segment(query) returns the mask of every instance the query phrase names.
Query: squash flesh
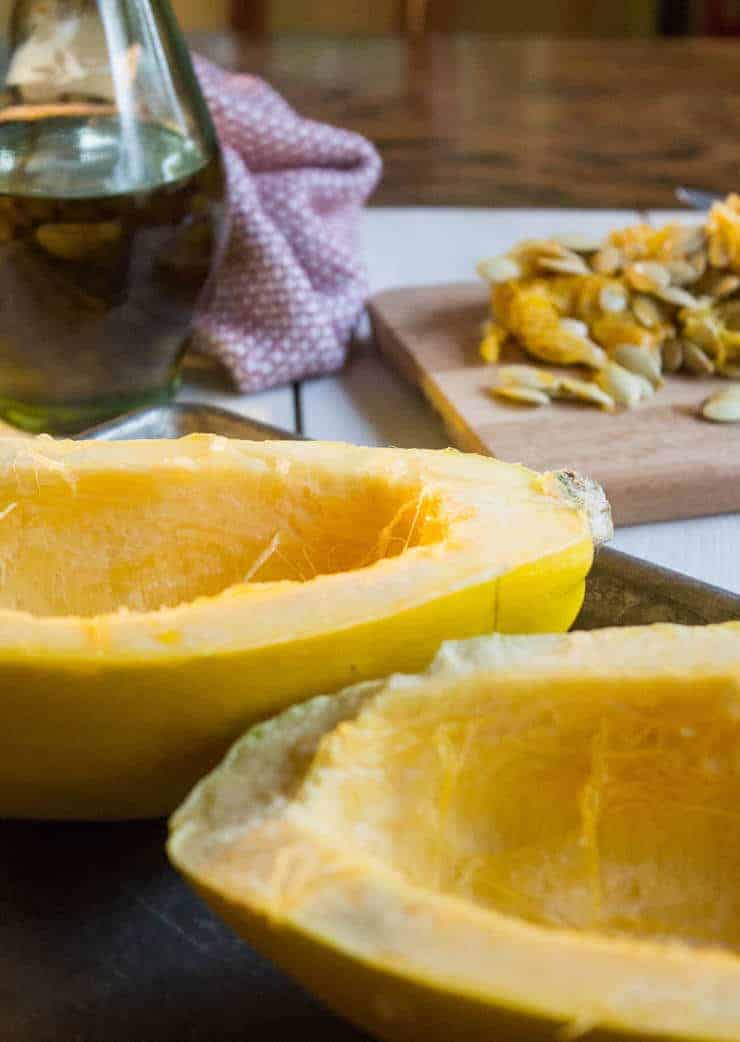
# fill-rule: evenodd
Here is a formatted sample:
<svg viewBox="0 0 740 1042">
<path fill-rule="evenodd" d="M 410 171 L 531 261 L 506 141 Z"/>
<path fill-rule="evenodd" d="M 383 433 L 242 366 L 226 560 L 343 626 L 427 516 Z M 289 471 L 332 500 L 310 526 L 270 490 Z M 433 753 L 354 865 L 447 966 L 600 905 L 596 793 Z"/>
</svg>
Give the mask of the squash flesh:
<svg viewBox="0 0 740 1042">
<path fill-rule="evenodd" d="M 224 632 L 222 604 L 234 611 L 250 606 L 249 643 L 272 643 L 287 628 L 294 639 L 406 609 L 473 584 L 497 581 L 496 614 L 515 628 L 536 626 L 541 601 L 559 630 L 568 626 L 578 609 L 594 549 L 587 514 L 548 477 L 493 460 L 450 452 L 368 449 L 329 443 L 244 443 L 199 434 L 173 442 L 70 443 L 43 441 L 33 449 L 0 439 L 0 651 L 12 638 L 14 621 L 23 625 L 23 647 L 36 640 L 49 651 L 104 650 L 111 656 L 164 647 L 167 654 L 187 651 L 189 630 L 198 642 L 215 622 Z M 570 592 L 560 612 L 548 601 Z"/>
<path fill-rule="evenodd" d="M 243 740 L 212 779 L 205 781 L 173 819 L 172 859 L 233 925 L 335 1007 L 388 1040 L 425 1039 L 552 1038 L 557 1023 L 602 1038 L 736 1039 L 740 1034 L 740 847 L 736 828 L 740 773 L 740 624 L 700 629 L 661 627 L 542 638 L 486 638 L 446 649 L 425 677 L 394 680 L 307 703 Z"/>
<path fill-rule="evenodd" d="M 238 467 L 195 469 L 186 456 L 166 469 L 132 472 L 122 480 L 105 470 L 58 476 L 28 490 L 11 470 L 0 481 L 0 503 L 8 512 L 0 523 L 0 565 L 4 579 L 0 592 L 0 608 L 44 616 L 95 616 L 125 609 L 145 613 L 212 596 L 243 582 L 305 582 L 320 576 L 360 569 L 419 546 L 443 541 L 448 526 L 439 515 L 439 503 L 416 481 L 389 482 L 378 475 L 304 474 Z"/>
<path fill-rule="evenodd" d="M 606 680 L 596 700 L 587 691 L 576 697 L 554 688 L 533 696 L 492 699 L 485 693 L 454 690 L 431 706 L 425 697 L 398 697 L 392 706 L 367 712 L 357 724 L 340 729 L 319 753 L 300 811 L 321 824 L 321 831 L 402 874 L 409 882 L 546 926 L 714 945 L 740 952 L 740 702 L 728 702 L 728 683 L 706 682 L 698 702 L 692 681 L 675 681 L 669 697 L 649 696 L 643 683 L 610 685 Z"/>
</svg>

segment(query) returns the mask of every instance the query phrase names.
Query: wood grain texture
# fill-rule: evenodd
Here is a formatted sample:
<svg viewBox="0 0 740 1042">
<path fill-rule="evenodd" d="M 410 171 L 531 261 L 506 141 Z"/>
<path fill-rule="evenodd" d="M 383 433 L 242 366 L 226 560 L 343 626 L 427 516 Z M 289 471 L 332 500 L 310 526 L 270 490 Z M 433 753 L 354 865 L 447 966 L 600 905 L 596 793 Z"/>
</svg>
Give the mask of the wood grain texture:
<svg viewBox="0 0 740 1042">
<path fill-rule="evenodd" d="M 201 34 L 193 37 L 194 46 L 232 69 L 262 74 L 305 115 L 346 126 L 367 135 L 378 146 L 385 162 L 385 176 L 374 197 L 375 203 L 496 206 L 664 207 L 674 205 L 673 188 L 677 183 L 691 183 L 722 192 L 738 185 L 737 144 L 740 85 L 737 41 L 692 39 L 528 40 L 472 36 L 429 35 L 415 40 L 398 37 L 351 39 L 276 37 L 258 43 L 238 34 Z"/>
<path fill-rule="evenodd" d="M 230 0 L 229 15 L 230 24 L 233 29 L 244 33 L 253 38 L 262 38 L 267 29 L 268 21 L 268 11 L 267 0 Z"/>
<path fill-rule="evenodd" d="M 493 399 L 487 390 L 495 379 L 495 367 L 480 364 L 476 356 L 477 327 L 487 311 L 487 291 L 483 285 L 465 283 L 385 291 L 370 301 L 371 318 L 380 347 L 406 377 L 417 383 L 444 420 L 454 442 L 463 449 L 490 453 L 504 460 L 521 462 L 537 469 L 573 468 L 593 477 L 605 487 L 618 524 L 696 517 L 740 510 L 740 425 L 710 424 L 696 415 L 702 401 L 726 381 L 673 376 L 654 398 L 635 409 L 610 414 L 590 407 L 565 402 L 542 408 L 520 406 Z M 524 361 L 523 353 L 512 347 L 502 360 L 506 362 Z"/>
</svg>

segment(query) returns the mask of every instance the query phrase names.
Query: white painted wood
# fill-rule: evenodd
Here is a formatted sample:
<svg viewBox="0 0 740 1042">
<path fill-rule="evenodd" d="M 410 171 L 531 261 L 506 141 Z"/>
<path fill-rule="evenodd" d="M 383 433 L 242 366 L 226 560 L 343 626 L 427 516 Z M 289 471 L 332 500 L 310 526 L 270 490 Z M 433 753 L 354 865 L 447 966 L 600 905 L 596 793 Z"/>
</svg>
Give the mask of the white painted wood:
<svg viewBox="0 0 740 1042">
<path fill-rule="evenodd" d="M 179 401 L 195 401 L 225 408 L 257 420 L 292 431 L 296 430 L 293 386 L 286 386 L 259 393 L 242 394 L 233 388 L 226 373 L 218 367 L 210 365 L 207 361 L 198 360 L 186 363 L 183 382 L 177 397 Z"/>
<path fill-rule="evenodd" d="M 475 266 L 482 258 L 507 250 L 523 238 L 545 237 L 550 234 L 578 231 L 599 236 L 616 227 L 628 224 L 637 219 L 636 211 L 525 210 L 517 209 L 502 210 L 435 208 L 369 208 L 364 215 L 362 234 L 371 292 L 404 285 L 459 281 L 475 277 Z"/>
<path fill-rule="evenodd" d="M 616 548 L 721 587 L 740 593 L 740 514 L 632 526 L 618 529 L 612 543 Z"/>
<path fill-rule="evenodd" d="M 521 239 L 571 230 L 597 235 L 639 218 L 630 211 L 506 210 L 407 208 L 372 208 L 365 214 L 362 233 L 372 292 L 393 286 L 452 281 L 469 278 L 479 258 L 502 251 Z M 389 443 L 435 447 L 447 442 L 437 421 L 418 396 L 365 348 L 340 376 L 311 381 L 302 387 L 304 429 L 310 436 L 341 438 L 367 444 Z M 732 516 L 636 526 L 619 530 L 614 544 L 626 551 L 740 592 L 740 516 Z M 689 221 L 701 219 L 689 211 L 666 211 L 649 215 L 655 224 L 679 216 Z"/>
<path fill-rule="evenodd" d="M 664 224 L 675 221 L 692 224 L 701 223 L 706 219 L 706 213 L 684 207 L 675 209 L 665 210 L 654 210 L 648 211 L 645 215 L 649 223 L 657 227 Z"/>
<path fill-rule="evenodd" d="M 363 445 L 394 445 L 400 447 L 418 447 L 439 448 L 449 446 L 449 441 L 442 425 L 418 391 L 403 381 L 374 350 L 365 348 L 354 355 L 341 375 L 304 382 L 301 389 L 303 413 L 303 432 L 307 437 L 346 441 Z"/>
</svg>

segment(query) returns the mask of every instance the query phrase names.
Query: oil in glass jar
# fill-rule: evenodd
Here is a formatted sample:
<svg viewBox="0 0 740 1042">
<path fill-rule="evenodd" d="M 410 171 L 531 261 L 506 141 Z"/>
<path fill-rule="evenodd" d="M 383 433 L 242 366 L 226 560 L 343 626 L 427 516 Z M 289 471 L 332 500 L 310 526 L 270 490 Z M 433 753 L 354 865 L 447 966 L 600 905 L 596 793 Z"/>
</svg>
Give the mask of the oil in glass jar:
<svg viewBox="0 0 740 1042">
<path fill-rule="evenodd" d="M 173 391 L 195 309 L 205 288 L 222 238 L 224 215 L 224 182 L 219 151 L 188 57 L 166 4 L 137 0 L 24 0 L 15 7 L 10 25 L 11 48 L 0 118 L 0 417 L 29 430 L 73 431 L 139 404 L 166 399 Z"/>
</svg>

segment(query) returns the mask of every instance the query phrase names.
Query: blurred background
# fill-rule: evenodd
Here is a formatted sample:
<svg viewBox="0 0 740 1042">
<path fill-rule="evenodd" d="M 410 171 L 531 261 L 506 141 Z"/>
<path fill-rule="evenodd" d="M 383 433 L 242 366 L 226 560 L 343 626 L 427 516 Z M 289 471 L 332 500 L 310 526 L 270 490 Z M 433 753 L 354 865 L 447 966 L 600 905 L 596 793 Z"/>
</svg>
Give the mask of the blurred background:
<svg viewBox="0 0 740 1042">
<path fill-rule="evenodd" d="M 499 34 L 618 37 L 622 36 L 643 37 L 658 35 L 740 35 L 740 0 L 613 0 L 596 3 L 591 0 L 570 0 L 566 3 L 554 3 L 550 0 L 527 0 L 514 4 L 487 0 L 290 0 L 172 0 L 183 28 L 189 30 L 238 28 L 256 35 L 279 33 L 364 34 L 373 35 L 400 31 L 473 32 Z"/>
</svg>

